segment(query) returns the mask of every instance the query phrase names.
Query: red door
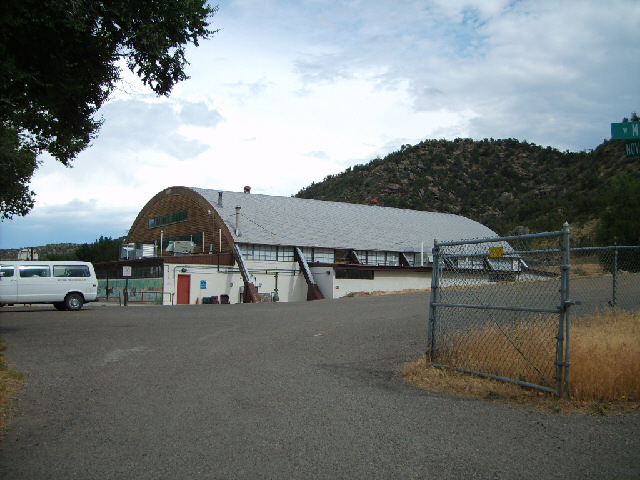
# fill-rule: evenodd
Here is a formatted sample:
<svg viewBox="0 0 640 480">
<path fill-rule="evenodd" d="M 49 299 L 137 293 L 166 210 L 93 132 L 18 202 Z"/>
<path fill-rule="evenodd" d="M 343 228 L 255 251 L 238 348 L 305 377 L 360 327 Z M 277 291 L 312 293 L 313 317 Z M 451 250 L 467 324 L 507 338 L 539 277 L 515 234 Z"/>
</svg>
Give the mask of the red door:
<svg viewBox="0 0 640 480">
<path fill-rule="evenodd" d="M 178 275 L 177 298 L 177 304 L 190 304 L 190 275 Z"/>
</svg>

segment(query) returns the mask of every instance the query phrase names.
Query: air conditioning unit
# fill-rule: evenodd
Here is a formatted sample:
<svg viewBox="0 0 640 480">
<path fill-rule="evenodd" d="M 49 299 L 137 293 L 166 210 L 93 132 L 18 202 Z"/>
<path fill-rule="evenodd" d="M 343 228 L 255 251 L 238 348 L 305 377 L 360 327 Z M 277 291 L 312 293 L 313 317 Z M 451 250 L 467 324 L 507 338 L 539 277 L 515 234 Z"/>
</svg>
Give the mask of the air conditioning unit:
<svg viewBox="0 0 640 480">
<path fill-rule="evenodd" d="M 174 241 L 170 242 L 166 250 L 168 252 L 173 252 L 174 255 L 193 254 L 195 250 L 195 243 L 191 241 Z"/>
</svg>

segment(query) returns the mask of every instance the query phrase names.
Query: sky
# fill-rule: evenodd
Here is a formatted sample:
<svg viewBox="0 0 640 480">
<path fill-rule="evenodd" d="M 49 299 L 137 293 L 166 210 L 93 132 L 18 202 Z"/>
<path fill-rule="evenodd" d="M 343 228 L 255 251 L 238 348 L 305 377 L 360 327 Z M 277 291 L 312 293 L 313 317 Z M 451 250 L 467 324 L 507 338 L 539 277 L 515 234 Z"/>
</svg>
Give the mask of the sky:
<svg viewBox="0 0 640 480">
<path fill-rule="evenodd" d="M 592 150 L 610 137 L 610 125 L 640 110 L 640 2 L 636 0 L 342 0 L 220 0 L 211 27 L 220 30 L 211 38 L 187 49 L 189 79 L 177 85 L 170 96 L 158 98 L 126 69 L 116 91 L 100 111 L 104 124 L 90 147 L 67 168 L 45 154 L 30 186 L 36 193 L 36 206 L 28 215 L 0 222 L 0 249 L 33 247 L 54 243 L 92 243 L 101 236 L 116 238 L 126 235 L 138 213 L 155 194 L 173 185 L 240 192 L 247 184 L 253 193 L 288 196 L 330 175 L 427 139 L 484 138 L 511 138 L 570 151 Z"/>
</svg>

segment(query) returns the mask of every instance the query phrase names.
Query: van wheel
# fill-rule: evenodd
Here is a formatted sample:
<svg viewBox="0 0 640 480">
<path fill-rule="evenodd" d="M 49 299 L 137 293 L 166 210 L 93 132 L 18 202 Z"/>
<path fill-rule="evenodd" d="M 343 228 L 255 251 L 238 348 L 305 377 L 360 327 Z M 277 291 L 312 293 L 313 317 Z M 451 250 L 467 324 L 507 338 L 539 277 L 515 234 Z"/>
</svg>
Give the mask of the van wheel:
<svg viewBox="0 0 640 480">
<path fill-rule="evenodd" d="M 66 307 L 64 302 L 56 302 L 52 305 L 58 310 L 66 310 Z"/>
<path fill-rule="evenodd" d="M 81 309 L 83 305 L 84 300 L 82 295 L 78 293 L 70 293 L 65 297 L 64 304 L 67 310 L 75 311 Z"/>
</svg>

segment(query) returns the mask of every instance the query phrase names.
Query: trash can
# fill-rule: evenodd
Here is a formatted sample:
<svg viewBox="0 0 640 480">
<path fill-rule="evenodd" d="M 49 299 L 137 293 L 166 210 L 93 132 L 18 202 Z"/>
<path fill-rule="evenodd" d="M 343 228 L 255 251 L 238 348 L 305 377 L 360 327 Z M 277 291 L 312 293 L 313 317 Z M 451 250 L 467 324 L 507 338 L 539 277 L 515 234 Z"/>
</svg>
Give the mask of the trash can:
<svg viewBox="0 0 640 480">
<path fill-rule="evenodd" d="M 229 295 L 226 294 L 222 294 L 220 297 L 220 303 L 223 304 L 229 304 Z"/>
</svg>

